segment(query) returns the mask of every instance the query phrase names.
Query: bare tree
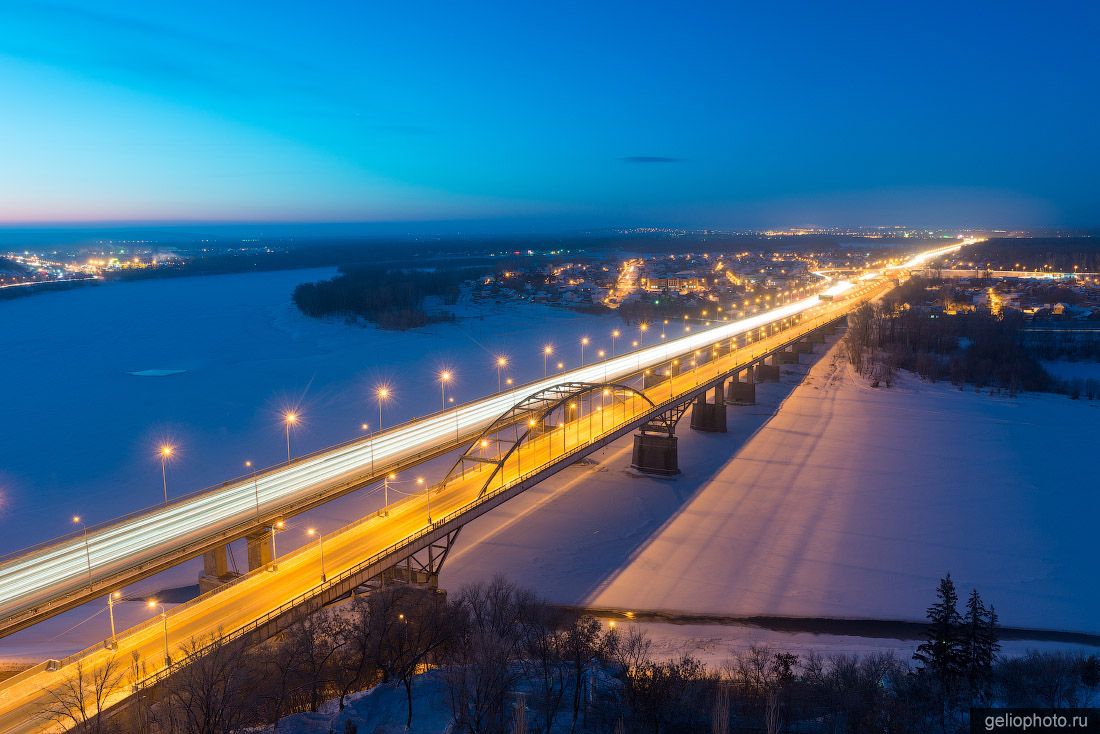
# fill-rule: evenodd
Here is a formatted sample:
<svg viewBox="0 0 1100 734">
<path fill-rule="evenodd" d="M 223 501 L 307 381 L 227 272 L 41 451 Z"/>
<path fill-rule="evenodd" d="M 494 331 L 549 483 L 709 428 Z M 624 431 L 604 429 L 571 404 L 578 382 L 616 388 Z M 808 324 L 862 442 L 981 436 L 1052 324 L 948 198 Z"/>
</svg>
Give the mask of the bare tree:
<svg viewBox="0 0 1100 734">
<path fill-rule="evenodd" d="M 353 602 L 349 614 L 338 622 L 336 632 L 341 641 L 341 649 L 340 658 L 336 667 L 336 682 L 339 688 L 339 708 L 344 709 L 346 698 L 356 686 L 366 686 L 378 677 L 378 646 L 372 625 L 372 607 L 367 599 L 361 598 Z"/>
<path fill-rule="evenodd" d="M 291 627 L 286 634 L 288 640 L 287 651 L 295 665 L 297 684 L 307 699 L 309 711 L 316 711 L 333 680 L 333 667 L 334 658 L 345 642 L 338 634 L 330 616 L 323 612 L 302 615 Z"/>
<path fill-rule="evenodd" d="M 562 705 L 566 688 L 567 634 L 563 628 L 567 626 L 566 615 L 559 609 L 539 601 L 525 609 L 522 615 L 524 666 L 527 676 L 534 686 L 534 697 L 542 714 L 542 731 L 550 733 Z"/>
<path fill-rule="evenodd" d="M 183 657 L 191 661 L 164 682 L 164 700 L 154 708 L 154 715 L 162 731 L 182 734 L 228 734 L 239 729 L 253 720 L 255 709 L 253 705 L 257 672 L 250 667 L 250 660 L 241 644 L 227 641 L 220 633 L 204 638 L 192 640 L 182 648 Z"/>
<path fill-rule="evenodd" d="M 711 730 L 712 734 L 729 734 L 730 730 L 730 706 L 731 702 L 730 689 L 730 685 L 725 681 L 720 681 L 716 688 L 711 720 Z"/>
<path fill-rule="evenodd" d="M 596 658 L 600 648 L 600 626 L 598 621 L 591 616 L 583 615 L 576 619 L 567 631 L 564 640 L 566 657 L 572 669 L 573 689 L 571 732 L 576 732 L 580 709 L 585 674 Z"/>
<path fill-rule="evenodd" d="M 120 689 L 125 672 L 125 668 L 112 653 L 100 666 L 88 666 L 83 659 L 76 662 L 73 673 L 57 688 L 48 690 L 49 699 L 42 713 L 44 719 L 67 729 L 73 729 L 90 734 L 102 734 L 110 730 L 103 710 L 109 698 Z"/>
<path fill-rule="evenodd" d="M 505 698 L 520 677 L 516 663 L 522 652 L 522 637 L 518 621 L 522 609 L 529 604 L 530 593 L 518 591 L 513 583 L 499 577 L 486 584 L 474 584 L 461 589 L 452 608 L 452 617 L 461 622 L 461 631 L 451 650 L 445 674 L 456 730 L 476 734 L 503 731 L 505 724 Z"/>
</svg>

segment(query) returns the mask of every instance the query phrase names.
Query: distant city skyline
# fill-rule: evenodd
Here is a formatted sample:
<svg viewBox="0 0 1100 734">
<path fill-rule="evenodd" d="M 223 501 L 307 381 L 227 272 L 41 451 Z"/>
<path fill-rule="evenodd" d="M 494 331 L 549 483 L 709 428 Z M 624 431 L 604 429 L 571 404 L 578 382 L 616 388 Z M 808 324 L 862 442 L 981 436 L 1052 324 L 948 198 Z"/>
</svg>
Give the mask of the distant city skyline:
<svg viewBox="0 0 1100 734">
<path fill-rule="evenodd" d="M 361 223 L 365 232 L 557 232 L 625 226 L 744 228 L 905 224 L 924 227 L 1089 228 L 1100 225 L 1100 148 L 1092 128 L 1098 115 L 1100 9 L 1090 3 L 955 3 L 746 6 L 615 2 L 567 9 L 509 4 L 398 6 L 191 3 L 180 7 L 111 0 L 84 7 L 17 0 L 0 6 L 0 161 L 0 227 L 97 224 Z"/>
</svg>

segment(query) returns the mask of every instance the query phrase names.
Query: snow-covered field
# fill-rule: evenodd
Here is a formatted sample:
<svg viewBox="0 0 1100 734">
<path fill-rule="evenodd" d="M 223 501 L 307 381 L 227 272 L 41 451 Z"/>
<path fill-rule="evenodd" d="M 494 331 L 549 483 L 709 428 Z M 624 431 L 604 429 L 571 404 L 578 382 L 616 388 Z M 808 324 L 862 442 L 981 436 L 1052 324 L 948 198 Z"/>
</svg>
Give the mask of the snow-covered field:
<svg viewBox="0 0 1100 734">
<path fill-rule="evenodd" d="M 553 600 L 623 610 L 657 610 L 739 615 L 921 620 L 940 576 L 950 571 L 964 594 L 975 586 L 997 609 L 1004 625 L 1100 633 L 1100 570 L 1095 561 L 1094 535 L 1100 511 L 1094 468 L 1100 406 L 1053 395 L 993 397 L 905 376 L 894 389 L 874 390 L 852 375 L 835 352 L 820 360 L 770 420 L 765 421 L 788 387 L 759 385 L 760 405 L 734 409 L 729 435 L 680 431 L 682 476 L 672 480 L 641 477 L 628 471 L 630 442 L 603 451 L 598 464 L 570 469 L 466 530 L 443 575 L 447 585 L 500 572 L 535 587 Z M 663 637 L 753 639 L 762 633 L 658 625 Z M 866 641 L 841 637 L 833 647 L 866 646 Z M 763 635 L 774 643 L 781 633 Z"/>
<path fill-rule="evenodd" d="M 629 471 L 630 439 L 601 451 L 465 528 L 443 572 L 444 588 L 502 573 L 558 602 L 622 609 L 703 612 L 716 614 L 921 620 L 940 576 L 949 570 L 964 591 L 976 585 L 1007 625 L 1100 633 L 1100 578 L 1092 541 L 1100 506 L 1093 471 L 1100 406 L 1059 396 L 993 397 L 905 378 L 891 390 L 872 390 L 829 355 L 813 366 L 785 366 L 782 384 L 759 384 L 757 406 L 731 408 L 728 435 L 679 430 L 682 476 L 662 480 Z M 73 290 L 0 304 L 4 420 L 0 428 L 0 553 L 69 531 L 73 512 L 96 522 L 158 501 L 162 490 L 154 445 L 165 434 L 177 444 L 180 458 L 169 466 L 169 492 L 190 491 L 242 472 L 245 458 L 265 465 L 285 454 L 279 408 L 299 405 L 305 425 L 293 435 L 296 454 L 348 438 L 378 415 L 370 390 L 380 380 L 392 382 L 397 399 L 385 408 L 386 425 L 438 408 L 440 396 L 435 374 L 444 364 L 457 372 L 450 394 L 466 400 L 495 385 L 494 354 L 508 353 L 519 381 L 542 375 L 541 345 L 553 341 L 561 358 L 576 363 L 578 336 L 591 335 L 594 348 L 606 348 L 618 320 L 534 306 L 465 307 L 462 321 L 401 333 L 306 319 L 288 301 L 294 284 L 331 274 L 318 270 L 143 282 Z M 715 663 L 752 643 L 835 652 L 890 648 L 907 657 L 912 641 L 766 631 L 741 625 L 646 624 L 662 649 L 693 652 Z M 36 660 L 78 649 L 107 636 L 106 608 L 91 604 L 0 641 L 0 658 Z M 195 584 L 199 564 L 191 562 L 125 590 L 135 600 L 115 608 L 121 626 L 148 615 L 139 597 L 158 589 Z M 327 531 L 369 512 L 375 499 L 362 491 L 310 513 L 308 523 Z M 280 548 L 296 545 L 306 538 L 298 526 L 280 537 Z"/>
<path fill-rule="evenodd" d="M 1051 360 L 1042 362 L 1044 368 L 1054 377 L 1063 380 L 1080 379 L 1084 380 L 1089 378 L 1100 379 L 1100 361 L 1085 361 Z"/>
</svg>

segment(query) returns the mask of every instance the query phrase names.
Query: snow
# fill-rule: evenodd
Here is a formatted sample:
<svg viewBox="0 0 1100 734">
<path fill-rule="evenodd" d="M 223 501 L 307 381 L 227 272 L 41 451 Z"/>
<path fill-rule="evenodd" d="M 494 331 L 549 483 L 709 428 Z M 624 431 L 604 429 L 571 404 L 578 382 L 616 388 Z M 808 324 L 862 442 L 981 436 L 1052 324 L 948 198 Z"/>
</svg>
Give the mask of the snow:
<svg viewBox="0 0 1100 734">
<path fill-rule="evenodd" d="M 1089 378 L 1100 379 L 1100 361 L 1082 361 L 1052 360 L 1042 362 L 1042 366 L 1055 378 L 1063 380 L 1069 380 L 1077 378 L 1084 380 Z"/>
<path fill-rule="evenodd" d="M 307 712 L 284 717 L 279 721 L 278 734 L 326 734 L 344 731 L 345 721 L 353 721 L 361 734 L 442 734 L 451 730 L 452 720 L 442 670 L 432 670 L 413 678 L 413 715 L 412 726 L 406 730 L 407 710 L 406 692 L 401 685 L 380 685 L 348 697 L 344 711 L 339 711 L 338 700 L 325 701 L 318 712 Z M 275 731 L 273 726 L 256 731 L 267 733 Z"/>
<path fill-rule="evenodd" d="M 758 385 L 759 406 L 733 409 L 730 434 L 697 434 L 684 427 L 679 432 L 682 475 L 672 480 L 643 477 L 629 472 L 629 439 L 601 453 L 598 464 L 571 468 L 468 528 L 441 579 L 446 587 L 499 572 L 534 587 L 554 601 L 623 610 L 921 621 L 941 575 L 950 571 L 964 595 L 974 586 L 996 607 L 1004 625 L 1100 633 L 1100 587 L 1092 537 L 1100 504 L 1092 479 L 1098 407 L 1056 395 L 991 396 L 905 377 L 892 389 L 873 389 L 851 374 L 836 350 L 818 362 L 770 420 L 784 386 Z"/>
<path fill-rule="evenodd" d="M 542 376 L 542 347 L 549 341 L 557 346 L 555 358 L 576 367 L 579 335 L 591 335 L 593 348 L 610 349 L 610 331 L 622 325 L 617 315 L 590 315 L 534 304 L 458 304 L 459 321 L 402 332 L 303 317 L 289 300 L 295 284 L 333 276 L 333 268 L 114 283 L 0 303 L 0 384 L 4 385 L 0 431 L 0 555 L 74 531 L 74 513 L 92 525 L 158 503 L 163 497 L 157 443 L 168 438 L 177 448 L 167 473 L 169 495 L 178 496 L 246 473 L 245 459 L 259 468 L 286 459 L 281 409 L 296 406 L 303 423 L 291 436 L 295 455 L 318 449 L 361 434 L 361 423 L 378 424 L 372 387 L 386 380 L 394 392 L 384 411 L 385 426 L 440 409 L 438 372 L 445 365 L 455 374 L 446 394 L 461 403 L 496 388 L 495 354 L 509 355 L 511 374 L 519 383 Z M 0 641 L 0 658 L 39 659 L 65 655 L 108 637 L 106 601 L 67 612 Z M 370 512 L 378 504 L 374 491 L 359 491 L 297 519 L 279 539 L 280 552 L 305 542 L 305 524 L 329 532 Z M 116 606 L 117 625 L 133 624 L 149 615 L 140 599 L 165 588 L 195 585 L 201 563 L 196 559 L 123 590 L 133 600 Z M 244 565 L 243 546 L 234 549 L 239 564 Z"/>
<path fill-rule="evenodd" d="M 627 437 L 465 527 L 440 579 L 446 589 L 503 573 L 554 601 L 620 609 L 723 614 L 921 620 L 940 576 L 950 570 L 962 590 L 976 586 L 1008 625 L 1100 633 L 1100 586 L 1092 539 L 1100 503 L 1092 478 L 1099 405 L 1052 395 L 994 397 L 904 377 L 894 389 L 872 390 L 829 354 L 813 366 L 783 366 L 783 384 L 758 384 L 758 405 L 731 408 L 728 435 L 679 430 L 682 476 L 664 480 L 629 471 L 631 441 Z M 397 399 L 385 408 L 386 425 L 439 408 L 437 370 L 444 364 L 457 372 L 447 394 L 469 400 L 494 381 L 493 354 L 508 353 L 519 381 L 542 375 L 541 345 L 555 342 L 558 357 L 576 364 L 578 335 L 589 334 L 594 348 L 608 348 L 617 316 L 592 316 L 536 305 L 463 306 L 461 321 L 401 333 L 304 318 L 288 300 L 295 283 L 331 276 L 328 269 L 112 284 L 0 303 L 5 422 L 0 431 L 0 553 L 70 531 L 73 512 L 98 522 L 158 501 L 162 490 L 154 443 L 167 434 L 180 454 L 167 470 L 173 496 L 241 474 L 245 458 L 261 466 L 286 455 L 278 409 L 300 404 L 305 424 L 293 437 L 295 454 L 354 436 L 363 421 L 378 421 L 370 390 L 380 379 L 393 382 Z M 716 658 L 759 639 L 780 646 L 818 645 L 844 651 L 912 643 L 768 631 L 741 626 L 645 624 L 666 645 L 717 649 Z M 109 632 L 105 603 L 83 606 L 0 641 L 0 657 L 8 661 L 57 657 L 104 639 Z M 135 584 L 114 611 L 120 628 L 149 615 L 139 598 L 156 590 L 195 584 L 197 561 Z M 327 532 L 368 512 L 377 500 L 371 492 L 358 492 L 310 513 L 308 523 Z M 306 539 L 297 526 L 278 539 L 282 550 Z"/>
</svg>

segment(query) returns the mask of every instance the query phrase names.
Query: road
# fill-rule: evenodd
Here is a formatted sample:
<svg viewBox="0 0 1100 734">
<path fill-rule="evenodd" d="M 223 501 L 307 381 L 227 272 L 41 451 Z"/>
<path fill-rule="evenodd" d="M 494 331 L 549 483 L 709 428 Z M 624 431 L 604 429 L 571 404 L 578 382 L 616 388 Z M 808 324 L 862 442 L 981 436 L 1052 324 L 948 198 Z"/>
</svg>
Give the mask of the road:
<svg viewBox="0 0 1100 734">
<path fill-rule="evenodd" d="M 165 646 L 175 656 L 182 645 L 220 633 L 229 634 L 321 585 L 322 556 L 329 579 L 428 526 L 428 504 L 435 518 L 464 509 L 476 500 L 491 465 L 468 469 L 463 478 L 392 503 L 384 516 L 372 515 L 280 558 L 277 571 L 258 570 L 217 591 L 170 610 L 163 626 L 159 618 L 119 634 L 115 651 L 97 647 L 66 659 L 59 670 L 49 671 L 39 666 L 0 685 L 0 734 L 56 730 L 38 717 L 56 690 L 74 677 L 78 660 L 85 671 L 101 670 L 111 658 L 122 662 L 128 671 L 136 658 L 143 669 L 129 672 L 126 679 L 141 679 L 165 666 Z M 486 426 L 524 396 L 567 380 L 590 382 L 611 381 L 697 350 L 717 350 L 717 357 L 645 389 L 655 404 L 692 391 L 696 386 L 791 339 L 790 332 L 774 334 L 761 333 L 770 323 L 796 315 L 832 318 L 850 309 L 857 299 L 823 302 L 815 296 L 733 324 L 728 324 L 536 383 L 504 395 L 498 395 L 422 421 L 453 436 L 455 414 L 461 421 L 464 410 L 499 408 L 476 424 Z M 564 452 L 587 444 L 650 410 L 648 402 L 637 399 L 613 400 L 598 411 L 532 437 L 499 471 L 503 487 L 535 469 L 559 461 Z M 890 289 L 887 281 L 835 288 L 834 293 L 852 291 L 863 301 Z M 239 507 L 242 500 L 228 489 L 209 509 L 213 515 Z M 175 515 L 178 508 L 168 507 L 163 514 L 172 519 L 150 526 L 168 533 L 185 514 Z M 248 481 L 244 512 L 255 512 L 254 486 Z M 756 333 L 750 344 L 734 348 L 750 330 Z M 130 689 L 127 684 L 112 697 L 123 698 Z M 334 460 L 330 457 L 310 459 L 309 464 Z M 280 473 L 303 471 L 293 465 Z M 262 492 L 269 491 L 261 485 L 261 502 L 269 500 Z M 54 551 L 56 559 L 65 553 Z"/>
</svg>

